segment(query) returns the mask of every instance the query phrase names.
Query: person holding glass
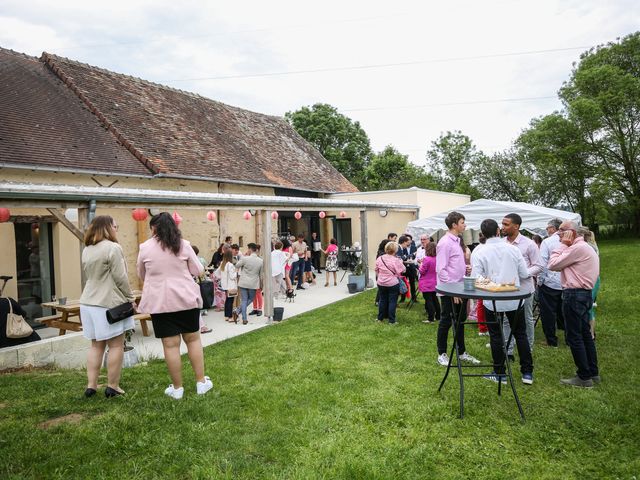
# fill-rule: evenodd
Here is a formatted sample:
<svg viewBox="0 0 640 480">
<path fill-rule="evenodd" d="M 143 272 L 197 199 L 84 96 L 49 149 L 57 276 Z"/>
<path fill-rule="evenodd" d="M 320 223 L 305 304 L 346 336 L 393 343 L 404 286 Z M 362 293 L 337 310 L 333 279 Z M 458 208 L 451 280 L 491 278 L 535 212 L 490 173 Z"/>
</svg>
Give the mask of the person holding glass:
<svg viewBox="0 0 640 480">
<path fill-rule="evenodd" d="M 130 317 L 112 324 L 108 323 L 106 315 L 107 310 L 127 302 L 133 302 L 134 298 L 129 284 L 126 265 L 122 249 L 117 240 L 116 234 L 118 227 L 112 216 L 103 215 L 95 217 L 87 229 L 84 238 L 85 247 L 82 253 L 82 266 L 86 281 L 80 300 L 80 315 L 84 337 L 92 341 L 87 357 L 87 373 L 88 381 L 84 396 L 91 397 L 96 394 L 99 373 L 106 346 L 110 347 L 107 363 L 107 387 L 104 395 L 109 398 L 125 394 L 119 385 L 124 354 L 124 332 L 134 328 L 134 318 Z"/>
<path fill-rule="evenodd" d="M 182 367 L 180 353 L 181 340 L 185 342 L 190 363 L 196 378 L 196 391 L 198 395 L 204 394 L 214 387 L 212 382 L 204 373 L 204 357 L 200 334 L 199 320 L 202 303 L 199 287 L 192 279 L 202 274 L 204 270 L 189 242 L 183 239 L 180 230 L 169 213 L 163 212 L 152 217 L 149 223 L 153 237 L 141 244 L 137 262 L 138 275 L 144 284 L 139 310 L 151 315 L 155 336 L 162 340 L 165 359 L 172 382 L 165 390 L 166 395 L 177 400 L 183 398 Z"/>
</svg>

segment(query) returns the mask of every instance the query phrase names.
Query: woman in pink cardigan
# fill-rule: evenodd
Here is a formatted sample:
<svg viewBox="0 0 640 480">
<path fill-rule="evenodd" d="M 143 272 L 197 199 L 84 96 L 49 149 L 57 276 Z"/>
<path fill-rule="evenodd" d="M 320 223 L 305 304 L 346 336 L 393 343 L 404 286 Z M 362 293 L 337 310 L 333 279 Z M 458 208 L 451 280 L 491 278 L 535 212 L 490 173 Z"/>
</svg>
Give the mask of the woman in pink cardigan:
<svg viewBox="0 0 640 480">
<path fill-rule="evenodd" d="M 152 217 L 149 223 L 153 237 L 141 244 L 137 264 L 138 275 L 144 282 L 139 311 L 151 314 L 155 337 L 161 338 L 166 362 L 172 382 L 164 393 L 175 400 L 181 399 L 184 393 L 182 378 L 180 351 L 181 338 L 186 343 L 189 359 L 197 381 L 196 388 L 197 394 L 204 394 L 213 387 L 210 378 L 204 375 L 204 357 L 199 328 L 199 318 L 202 301 L 199 289 L 193 278 L 201 275 L 204 269 L 189 243 L 181 238 L 181 233 L 170 214 L 165 211 Z"/>
<path fill-rule="evenodd" d="M 429 242 L 425 248 L 425 256 L 422 261 L 419 271 L 420 275 L 418 287 L 425 301 L 425 308 L 428 318 L 422 322 L 426 323 L 432 323 L 436 320 L 440 320 L 441 309 L 439 301 L 436 295 L 435 289 L 437 281 L 436 268 L 436 242 Z"/>
<path fill-rule="evenodd" d="M 385 254 L 376 259 L 375 270 L 377 277 L 377 281 L 378 289 L 380 293 L 378 306 L 379 310 L 377 319 L 382 323 L 387 317 L 391 325 L 396 324 L 396 309 L 399 292 L 399 281 L 404 281 L 399 278 L 406 269 L 401 259 L 396 256 L 398 248 L 398 244 L 394 242 L 388 242 L 385 247 Z"/>
</svg>

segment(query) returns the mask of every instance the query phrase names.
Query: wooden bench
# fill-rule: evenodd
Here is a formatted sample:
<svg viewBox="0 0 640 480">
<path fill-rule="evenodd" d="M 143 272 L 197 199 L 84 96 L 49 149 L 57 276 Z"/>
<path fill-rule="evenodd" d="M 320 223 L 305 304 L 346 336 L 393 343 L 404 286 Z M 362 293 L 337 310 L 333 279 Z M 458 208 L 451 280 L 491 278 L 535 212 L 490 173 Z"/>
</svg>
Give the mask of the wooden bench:
<svg viewBox="0 0 640 480">
<path fill-rule="evenodd" d="M 53 315 L 38 318 L 35 320 L 52 328 L 57 328 L 60 330 L 59 335 L 64 335 L 67 330 L 78 332 L 82 331 L 82 326 L 80 322 L 64 321 L 62 320 L 63 316 L 62 314 Z"/>
<path fill-rule="evenodd" d="M 151 321 L 151 316 L 150 314 L 142 313 L 138 313 L 134 315 L 134 320 L 136 320 L 140 321 L 141 329 L 142 327 L 143 336 L 147 337 L 150 335 L 147 323 L 149 321 Z"/>
</svg>

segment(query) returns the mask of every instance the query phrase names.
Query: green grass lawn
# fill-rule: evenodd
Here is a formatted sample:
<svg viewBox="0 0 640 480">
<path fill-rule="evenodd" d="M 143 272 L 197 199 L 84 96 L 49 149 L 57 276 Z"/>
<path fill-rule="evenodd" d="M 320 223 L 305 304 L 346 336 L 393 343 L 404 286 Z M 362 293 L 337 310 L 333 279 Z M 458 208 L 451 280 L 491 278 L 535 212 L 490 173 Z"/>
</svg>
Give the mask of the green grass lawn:
<svg viewBox="0 0 640 480">
<path fill-rule="evenodd" d="M 191 370 L 185 362 L 186 394 L 178 403 L 162 395 L 169 381 L 163 361 L 123 371 L 122 385 L 127 391 L 126 399 L 84 398 L 85 376 L 83 371 L 50 370 L 0 375 L 0 478 L 359 478 L 636 478 L 640 470 L 640 384 L 639 380 L 640 240 L 610 241 L 601 245 L 602 287 L 598 301 L 597 344 L 603 383 L 592 390 L 559 386 L 559 378 L 575 372 L 569 348 L 550 349 L 541 345 L 542 335 L 539 325 L 534 356 L 536 381 L 531 387 L 516 383 L 528 421 L 522 425 L 513 398 L 508 390 L 498 397 L 495 384 L 482 379 L 466 379 L 466 418 L 459 420 L 457 376 L 450 377 L 441 394 L 436 391 L 445 369 L 436 364 L 436 325 L 423 325 L 423 303 L 408 311 L 399 308 L 397 327 L 375 323 L 374 290 L 273 326 L 205 348 L 207 371 L 214 381 L 215 391 L 197 398 Z M 468 327 L 468 350 L 485 361 L 491 360 L 485 339 Z M 44 428 L 41 423 L 73 413 L 76 420 Z"/>
</svg>

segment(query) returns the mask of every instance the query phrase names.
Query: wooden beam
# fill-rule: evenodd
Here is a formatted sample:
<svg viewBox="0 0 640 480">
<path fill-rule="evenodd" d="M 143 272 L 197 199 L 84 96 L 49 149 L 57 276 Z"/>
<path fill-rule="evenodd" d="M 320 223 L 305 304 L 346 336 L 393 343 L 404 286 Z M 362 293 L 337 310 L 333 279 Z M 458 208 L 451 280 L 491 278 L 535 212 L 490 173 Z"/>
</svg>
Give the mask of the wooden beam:
<svg viewBox="0 0 640 480">
<path fill-rule="evenodd" d="M 273 318 L 274 296 L 271 257 L 271 210 L 261 211 L 261 220 L 260 224 L 262 232 L 262 236 L 263 240 L 261 244 L 261 250 L 263 262 L 263 286 L 262 290 L 264 302 L 264 315 L 270 322 Z"/>
<path fill-rule="evenodd" d="M 48 211 L 57 218 L 57 220 L 61 223 L 82 242 L 84 241 L 84 233 L 65 217 L 64 211 L 54 208 L 47 208 Z"/>
<path fill-rule="evenodd" d="M 361 261 L 363 265 L 363 273 L 365 277 L 365 290 L 368 286 L 369 282 L 369 269 L 368 246 L 368 238 L 367 215 L 367 210 L 360 210 L 361 243 Z"/>
</svg>

